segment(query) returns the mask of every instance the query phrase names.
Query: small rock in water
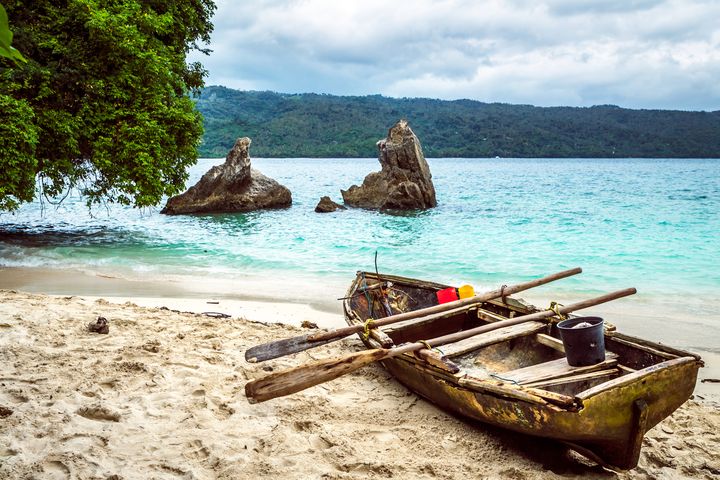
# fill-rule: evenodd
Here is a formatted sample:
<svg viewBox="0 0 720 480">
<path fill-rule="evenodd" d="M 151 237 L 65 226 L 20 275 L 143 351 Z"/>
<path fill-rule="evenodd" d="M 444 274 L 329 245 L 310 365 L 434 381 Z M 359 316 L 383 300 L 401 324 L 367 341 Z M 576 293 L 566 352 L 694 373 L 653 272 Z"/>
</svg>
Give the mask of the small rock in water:
<svg viewBox="0 0 720 480">
<path fill-rule="evenodd" d="M 338 210 L 346 210 L 347 208 L 343 205 L 341 205 L 333 201 L 327 196 L 322 196 L 318 204 L 315 208 L 315 212 L 322 213 L 327 213 L 332 212 Z"/>
<path fill-rule="evenodd" d="M 591 323 L 587 322 L 581 322 L 570 328 L 574 328 L 573 329 L 589 327 L 593 326 Z"/>
</svg>

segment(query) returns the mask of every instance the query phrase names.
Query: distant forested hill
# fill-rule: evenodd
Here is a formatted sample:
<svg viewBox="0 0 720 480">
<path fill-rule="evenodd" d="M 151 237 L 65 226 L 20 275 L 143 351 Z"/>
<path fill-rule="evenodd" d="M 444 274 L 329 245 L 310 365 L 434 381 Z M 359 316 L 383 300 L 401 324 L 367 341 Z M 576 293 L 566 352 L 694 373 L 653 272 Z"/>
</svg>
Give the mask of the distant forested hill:
<svg viewBox="0 0 720 480">
<path fill-rule="evenodd" d="M 196 100 L 198 108 L 205 118 L 205 133 L 200 155 L 207 157 L 224 157 L 237 137 L 247 136 L 252 139 L 251 155 L 255 157 L 375 157 L 377 152 L 375 144 L 398 119 L 406 118 L 419 138 L 426 157 L 641 157 L 720 158 L 720 112 L 696 112 L 653 110 L 633 110 L 610 106 L 596 106 L 588 108 L 560 107 L 540 107 L 480 102 L 468 100 L 447 101 L 417 98 L 396 99 L 379 96 L 350 97 L 312 94 L 282 94 L 270 92 L 238 91 L 222 87 L 207 87 Z"/>
</svg>

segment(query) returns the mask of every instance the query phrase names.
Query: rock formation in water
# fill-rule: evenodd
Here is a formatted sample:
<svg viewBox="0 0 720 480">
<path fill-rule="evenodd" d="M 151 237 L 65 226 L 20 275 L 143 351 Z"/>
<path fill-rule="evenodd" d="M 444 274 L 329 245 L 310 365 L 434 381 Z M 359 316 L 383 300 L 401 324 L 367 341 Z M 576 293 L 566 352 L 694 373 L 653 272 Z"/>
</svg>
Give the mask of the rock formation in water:
<svg viewBox="0 0 720 480">
<path fill-rule="evenodd" d="M 182 194 L 170 198 L 161 213 L 170 215 L 200 213 L 246 212 L 261 209 L 289 207 L 292 203 L 291 192 L 276 181 L 251 168 L 251 163 L 249 155 L 250 138 L 245 137 L 238 139 L 227 156 L 224 164 L 213 166 L 197 183 Z"/>
<path fill-rule="evenodd" d="M 431 172 L 422 152 L 420 143 L 405 120 L 401 120 L 390 129 L 387 138 L 377 142 L 379 154 L 378 158 L 382 168 L 380 172 L 374 172 L 367 175 L 361 186 L 352 185 L 347 191 L 341 190 L 345 204 L 350 206 L 371 209 L 399 209 L 404 210 L 433 208 L 437 204 Z"/>
<path fill-rule="evenodd" d="M 342 210 L 346 210 L 346 207 L 331 200 L 329 196 L 323 196 L 315 208 L 315 212 L 322 213 L 326 213 L 335 211 L 339 209 Z"/>
</svg>

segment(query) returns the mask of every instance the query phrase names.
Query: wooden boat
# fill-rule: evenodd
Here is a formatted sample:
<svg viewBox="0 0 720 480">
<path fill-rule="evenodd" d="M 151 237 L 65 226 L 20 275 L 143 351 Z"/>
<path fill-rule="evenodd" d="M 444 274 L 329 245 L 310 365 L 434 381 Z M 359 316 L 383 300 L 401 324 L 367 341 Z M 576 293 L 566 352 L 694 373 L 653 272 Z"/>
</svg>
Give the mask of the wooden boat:
<svg viewBox="0 0 720 480">
<path fill-rule="evenodd" d="M 605 324 L 604 337 L 606 352 L 605 360 L 595 366 L 571 367 L 567 362 L 556 324 L 561 319 L 556 316 L 545 320 L 522 323 L 443 345 L 420 358 L 413 353 L 404 353 L 382 361 L 385 368 L 399 381 L 413 391 L 444 409 L 470 418 L 519 432 L 562 441 L 581 454 L 608 468 L 626 470 L 637 466 L 643 435 L 685 402 L 693 392 L 702 359 L 694 354 L 619 333 L 613 325 Z M 369 330 L 361 337 L 368 348 L 390 348 L 409 342 L 416 342 L 539 311 L 536 307 L 514 298 L 505 298 L 453 309 L 433 318 L 419 318 Z M 343 302 L 346 321 L 353 327 L 371 319 L 437 305 L 437 292 L 446 289 L 448 285 L 396 276 L 358 272 Z M 389 288 L 376 288 L 388 281 Z"/>
</svg>

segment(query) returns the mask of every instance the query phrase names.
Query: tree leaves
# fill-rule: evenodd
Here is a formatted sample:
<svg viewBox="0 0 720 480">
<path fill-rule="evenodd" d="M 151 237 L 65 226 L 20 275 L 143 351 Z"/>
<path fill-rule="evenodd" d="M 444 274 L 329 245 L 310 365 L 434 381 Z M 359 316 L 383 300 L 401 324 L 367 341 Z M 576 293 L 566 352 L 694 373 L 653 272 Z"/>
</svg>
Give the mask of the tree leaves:
<svg viewBox="0 0 720 480">
<path fill-rule="evenodd" d="M 141 207 L 155 205 L 166 195 L 176 194 L 184 188 L 187 167 L 196 161 L 198 144 L 202 134 L 202 121 L 188 95 L 203 85 L 205 71 L 196 64 L 187 65 L 186 56 L 192 46 L 209 38 L 212 27 L 210 18 L 215 8 L 213 2 L 205 0 L 117 0 L 108 2 L 97 0 L 36 0 L 32 2 L 8 1 L 7 6 L 14 25 L 16 46 L 28 55 L 29 61 L 18 68 L 0 70 L 0 91 L 29 106 L 32 115 L 8 120 L 19 130 L 35 128 L 36 142 L 30 151 L 35 162 L 30 176 L 40 175 L 44 193 L 60 196 L 70 188 L 77 188 L 89 203 L 114 202 Z M 19 181 L 19 171 L 13 170 L 13 178 L 7 180 L 10 187 L 0 190 L 0 208 L 10 208 L 35 196 L 34 185 Z M 16 161 L 18 151 L 0 150 L 0 170 Z"/>
<path fill-rule="evenodd" d="M 27 61 L 18 50 L 11 46 L 13 37 L 13 34 L 9 27 L 8 16 L 5 9 L 1 3 L 0 5 L 0 57 L 4 57 L 13 60 L 15 63 Z"/>
</svg>

